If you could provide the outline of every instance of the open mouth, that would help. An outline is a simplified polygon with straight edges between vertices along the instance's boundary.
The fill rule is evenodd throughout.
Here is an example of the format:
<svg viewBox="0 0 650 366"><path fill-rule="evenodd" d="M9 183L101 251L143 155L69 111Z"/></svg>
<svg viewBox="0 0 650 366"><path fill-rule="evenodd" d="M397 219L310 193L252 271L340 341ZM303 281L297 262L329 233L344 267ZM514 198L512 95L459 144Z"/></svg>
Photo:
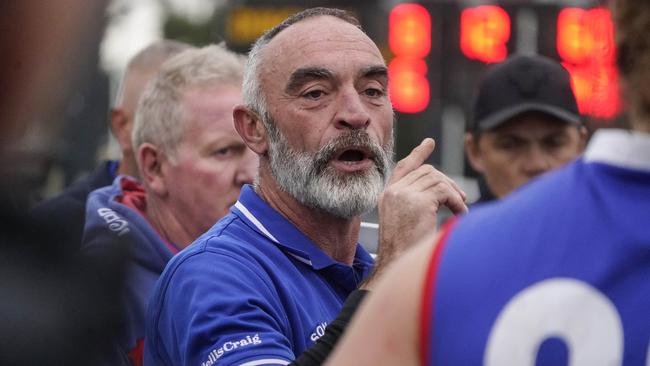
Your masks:
<svg viewBox="0 0 650 366"><path fill-rule="evenodd" d="M335 156L334 160L347 164L353 164L363 162L368 160L372 158L371 153L367 149L360 147L346 147L346 148L339 150Z"/></svg>
<svg viewBox="0 0 650 366"><path fill-rule="evenodd" d="M358 150L345 150L338 158L338 160L349 162L355 162L360 161L365 159L365 155L362 151Z"/></svg>

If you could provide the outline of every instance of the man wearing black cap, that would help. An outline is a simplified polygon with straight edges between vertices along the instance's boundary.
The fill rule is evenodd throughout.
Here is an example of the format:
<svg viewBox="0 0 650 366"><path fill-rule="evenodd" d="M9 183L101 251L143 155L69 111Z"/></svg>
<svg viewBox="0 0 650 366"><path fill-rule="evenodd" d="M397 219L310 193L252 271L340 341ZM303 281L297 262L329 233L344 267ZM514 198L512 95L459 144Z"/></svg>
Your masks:
<svg viewBox="0 0 650 366"><path fill-rule="evenodd" d="M474 109L474 116L465 139L465 150L471 166L482 175L480 202L503 197L538 175L561 166L577 157L584 149L587 138L586 130L581 121L575 97L572 91L568 72L557 62L542 56L532 56L514 55L505 61L490 68L479 86L478 95Z"/></svg>

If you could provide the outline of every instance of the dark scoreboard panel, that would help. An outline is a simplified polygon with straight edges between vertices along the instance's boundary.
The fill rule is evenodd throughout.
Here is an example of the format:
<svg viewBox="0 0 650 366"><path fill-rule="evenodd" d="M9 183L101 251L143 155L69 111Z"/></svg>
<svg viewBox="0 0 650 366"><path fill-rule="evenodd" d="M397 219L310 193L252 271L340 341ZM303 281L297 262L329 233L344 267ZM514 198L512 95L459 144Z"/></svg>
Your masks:
<svg viewBox="0 0 650 366"><path fill-rule="evenodd" d="M616 92L617 78L614 66L615 54L613 38L613 27L609 10L600 7L592 8L563 7L550 5L487 5L462 7L455 3L429 5L410 3L403 3L392 8L389 14L389 44L394 56L392 62L395 84L394 100L396 108L405 113L416 113L425 110L427 85L417 77L407 78L408 74L421 76L425 66L417 63L428 56L429 68L437 67L445 73L451 69L472 73L473 69L482 69L485 65L501 61L514 52L539 53L558 60L570 71L582 113L601 119L614 118L620 111L620 103ZM441 97L449 86L445 83L442 87Z"/></svg>
<svg viewBox="0 0 650 366"><path fill-rule="evenodd" d="M348 9L358 17L369 35L378 44L388 63L391 83L391 97L398 117L396 146L397 158L403 157L427 135L436 138L438 145L431 162L454 174L467 173L462 160L462 131L471 114L476 85L486 67L514 53L537 53L558 60L570 71L581 111L590 125L595 128L614 124L621 120L622 108L618 90L618 78L614 65L613 27L610 12L596 1L566 1L431 1L414 2L362 1L353 2L333 1L276 1L271 5L264 1L240 2L227 9L224 34L229 46L245 52L255 38L290 14L310 6L330 6Z"/></svg>

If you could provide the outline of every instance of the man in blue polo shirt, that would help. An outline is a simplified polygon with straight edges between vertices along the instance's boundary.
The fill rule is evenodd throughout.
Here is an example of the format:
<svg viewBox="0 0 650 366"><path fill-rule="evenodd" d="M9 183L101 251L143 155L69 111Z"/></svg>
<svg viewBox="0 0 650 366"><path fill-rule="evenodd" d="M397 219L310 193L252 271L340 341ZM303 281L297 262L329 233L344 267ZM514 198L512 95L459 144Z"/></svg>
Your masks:
<svg viewBox="0 0 650 366"><path fill-rule="evenodd" d="M433 150L433 140L427 139L392 170L392 143L393 113L387 91L387 68L377 47L361 30L356 20L341 10L316 8L294 15L259 39L250 53L244 77L244 105L234 108L235 127L249 147L260 156L260 167L256 184L245 188L229 214L168 264L154 291L148 312L145 351L145 365L286 365L314 345L341 309L343 302L370 274L374 261L357 242L360 225L360 215L373 207L387 182L379 207L381 227L380 248L375 275L411 242L436 223L437 209L443 204L458 213L465 210L464 195L450 179L423 162Z"/></svg>
<svg viewBox="0 0 650 366"><path fill-rule="evenodd" d="M380 282L351 325L331 361L332 365L538 365L542 366L571 365L649 365L650 360L650 228L648 219L650 210L650 48L647 35L650 30L650 2L634 0L616 0L614 12L616 16L618 67L625 80L632 131L601 129L592 138L583 157L558 171L543 177L499 202L476 209L447 228L434 246L430 241L404 256ZM385 344L392 347L368 347Z"/></svg>

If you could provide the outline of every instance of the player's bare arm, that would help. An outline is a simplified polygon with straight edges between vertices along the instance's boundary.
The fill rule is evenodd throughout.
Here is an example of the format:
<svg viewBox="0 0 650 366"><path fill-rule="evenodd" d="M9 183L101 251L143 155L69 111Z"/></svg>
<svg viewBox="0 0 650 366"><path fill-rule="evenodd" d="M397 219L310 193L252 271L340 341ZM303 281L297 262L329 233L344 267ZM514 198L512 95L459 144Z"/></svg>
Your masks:
<svg viewBox="0 0 650 366"><path fill-rule="evenodd" d="M432 251L432 245L437 239L426 238L389 266L382 277L376 281L374 288L357 312L344 336L326 365L419 365L418 328L420 313L420 302L426 271Z"/></svg>

